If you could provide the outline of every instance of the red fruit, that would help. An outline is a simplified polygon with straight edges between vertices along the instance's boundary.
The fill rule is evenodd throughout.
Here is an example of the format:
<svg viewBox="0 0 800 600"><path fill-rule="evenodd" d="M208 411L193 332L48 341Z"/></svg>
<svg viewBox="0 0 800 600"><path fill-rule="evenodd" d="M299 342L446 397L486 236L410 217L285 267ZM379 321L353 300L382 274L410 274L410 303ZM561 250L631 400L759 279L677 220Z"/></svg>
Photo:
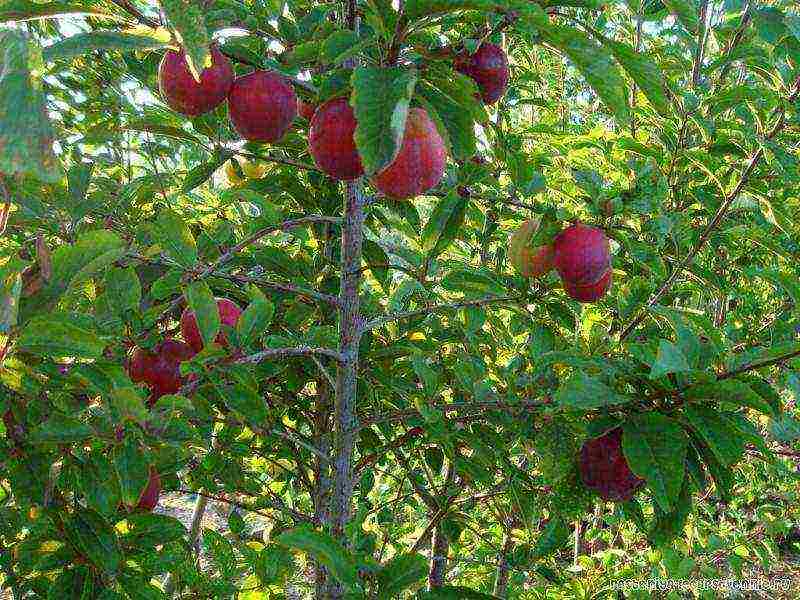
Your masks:
<svg viewBox="0 0 800 600"><path fill-rule="evenodd" d="M191 310L187 307L181 315L180 324L180 328L184 339L195 352L200 352L203 347L203 343L194 311ZM226 298L218 298L217 303L221 324L223 326L235 327L242 312L238 305ZM216 343L227 347L228 344L224 332L220 331L215 340Z"/></svg>
<svg viewBox="0 0 800 600"><path fill-rule="evenodd" d="M213 110L225 100L229 93L234 80L234 70L228 58L212 45L211 51L212 65L202 70L200 82L196 81L189 70L184 51L167 50L161 62L158 75L159 87L166 103L175 111L188 116L197 116Z"/></svg>
<svg viewBox="0 0 800 600"><path fill-rule="evenodd" d="M638 489L643 486L645 482L631 471L622 451L622 428L617 428L600 437L588 440L581 449L580 462L581 478L587 487L596 491L604 500L623 501L629 501Z"/></svg>
<svg viewBox="0 0 800 600"><path fill-rule="evenodd" d="M157 506L159 500L161 489L161 482L159 473L151 465L150 470L150 477L147 486L141 495L136 508L138 510L150 512Z"/></svg>
<svg viewBox="0 0 800 600"><path fill-rule="evenodd" d="M280 140L289 128L297 113L297 101L293 88L283 76L271 71L257 71L237 78L234 82L229 95L229 107L230 117L237 132L246 140L271 143Z"/></svg>
<svg viewBox="0 0 800 600"><path fill-rule="evenodd" d="M297 103L297 111L300 116L306 120L311 121L315 113L317 106L311 103L306 102L298 98Z"/></svg>
<svg viewBox="0 0 800 600"><path fill-rule="evenodd" d="M175 394L180 390L183 383L180 373L180 363L189 359L196 353L188 344L175 340L167 339L151 350L139 348L134 351L128 366L128 371L132 381L145 383L152 390L148 401L151 406L161 397L168 394Z"/></svg>
<svg viewBox="0 0 800 600"><path fill-rule="evenodd" d="M356 122L353 110L349 104L347 98L342 97L331 100L322 105L313 115L309 131L309 141L310 151L316 164L320 169L331 177L338 180L351 180L359 177L365 173L353 137L356 126Z"/></svg>
<svg viewBox="0 0 800 600"><path fill-rule="evenodd" d="M441 180L444 173L446 158L446 147L433 122L423 108L411 108L408 114L404 136L399 154L391 164L371 179L373 185L387 197L398 200L414 197L436 186Z"/></svg>
<svg viewBox="0 0 800 600"><path fill-rule="evenodd" d="M505 52L497 45L490 43L483 43L473 55L464 54L458 57L455 62L456 70L466 75L475 81L479 89L481 98L485 104L493 104L503 96L506 90L509 77L508 61Z"/></svg>
<svg viewBox="0 0 800 600"><path fill-rule="evenodd" d="M566 281L562 281L564 289L570 297L580 302L594 302L603 297L610 287L612 280L612 272L611 268L597 283L586 285L571 284Z"/></svg>
<svg viewBox="0 0 800 600"><path fill-rule="evenodd" d="M577 223L558 233L553 242L555 266L564 282L573 285L585 286L595 284L608 274L611 265L609 241L601 229Z"/></svg>

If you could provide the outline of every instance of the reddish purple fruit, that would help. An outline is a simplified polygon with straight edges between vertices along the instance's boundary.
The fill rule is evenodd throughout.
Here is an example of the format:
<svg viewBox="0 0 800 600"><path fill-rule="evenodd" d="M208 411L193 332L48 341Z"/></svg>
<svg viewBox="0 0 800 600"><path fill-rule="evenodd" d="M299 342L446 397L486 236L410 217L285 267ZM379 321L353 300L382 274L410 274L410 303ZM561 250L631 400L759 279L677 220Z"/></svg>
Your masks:
<svg viewBox="0 0 800 600"><path fill-rule="evenodd" d="M297 99L293 89L286 78L274 72L261 70L239 77L234 81L229 97L229 107L230 117L236 131L246 140L271 143L280 140L289 128L297 113Z"/></svg>
<svg viewBox="0 0 800 600"><path fill-rule="evenodd" d="M587 303L596 301L603 297L610 287L612 280L612 272L610 269L597 283L586 285L571 284L566 281L562 281L564 289L569 296L577 301Z"/></svg>
<svg viewBox="0 0 800 600"><path fill-rule="evenodd" d="M397 200L407 199L423 193L436 186L443 177L447 155L445 145L435 125L423 108L411 108L408 113L405 132L399 154L389 166L372 178L373 185L387 197Z"/></svg>
<svg viewBox="0 0 800 600"><path fill-rule="evenodd" d="M597 300L605 294L611 284L611 263L609 242L604 232L597 228L577 223L558 233L553 242L554 263L568 294L577 300L587 302Z"/></svg>
<svg viewBox="0 0 800 600"><path fill-rule="evenodd" d="M356 122L353 110L349 104L347 98L342 97L331 100L322 105L313 115L309 131L309 141L310 151L316 164L320 169L331 177L338 180L351 180L359 177L365 173L353 137L356 127Z"/></svg>
<svg viewBox="0 0 800 600"><path fill-rule="evenodd" d="M154 467L150 467L150 477L147 485L141 495L136 508L137 510L142 511L151 512L157 505L159 501L161 489L161 482L159 473L155 469Z"/></svg>
<svg viewBox="0 0 800 600"><path fill-rule="evenodd" d="M474 80L478 87L481 98L486 105L496 103L506 92L509 76L508 63L506 53L497 45L490 43L483 43L473 55L464 54L458 57L455 62L456 70Z"/></svg>
<svg viewBox="0 0 800 600"><path fill-rule="evenodd" d="M187 307L182 314L180 320L180 328L184 339L189 346L196 352L200 352L204 346L197 322L195 313ZM217 304L221 325L224 326L235 327L242 312L238 305L226 298L217 298ZM223 346L228 345L224 332L220 331L215 340L215 342Z"/></svg>
<svg viewBox="0 0 800 600"><path fill-rule="evenodd" d="M133 354L128 365L128 371L132 381L145 383L151 390L149 401L151 407L161 396L178 393L184 383L180 373L180 363L189 359L196 353L188 344L175 340L167 339L151 350L137 348Z"/></svg>
<svg viewBox="0 0 800 600"><path fill-rule="evenodd" d="M166 103L176 112L189 116L197 116L213 110L227 98L234 80L234 71L229 59L212 45L211 52L212 65L202 70L199 82L195 80L188 67L185 51L167 50L160 64L158 75L159 87Z"/></svg>
<svg viewBox="0 0 800 600"><path fill-rule="evenodd" d="M622 428L617 428L600 437L588 440L581 448L580 463L581 478L587 487L596 491L604 500L621 501L627 501L631 499L637 490L643 486L645 482L631 471L622 451Z"/></svg>
<svg viewBox="0 0 800 600"><path fill-rule="evenodd" d="M317 106L311 103L306 102L298 98L297 103L297 109L299 116L309 121L312 119L315 113Z"/></svg>

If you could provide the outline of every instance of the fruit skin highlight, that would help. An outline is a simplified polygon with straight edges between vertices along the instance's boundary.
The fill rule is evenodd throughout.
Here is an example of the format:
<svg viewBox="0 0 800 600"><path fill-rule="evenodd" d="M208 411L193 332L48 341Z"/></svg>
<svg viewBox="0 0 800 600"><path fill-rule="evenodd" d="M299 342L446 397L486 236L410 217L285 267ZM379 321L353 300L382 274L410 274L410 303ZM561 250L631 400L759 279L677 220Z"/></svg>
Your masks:
<svg viewBox="0 0 800 600"><path fill-rule="evenodd" d="M463 54L458 57L454 64L456 70L474 80L478 87L482 101L488 105L494 104L505 94L509 78L509 72L507 56L501 47L488 42L482 44L474 54Z"/></svg>
<svg viewBox="0 0 800 600"><path fill-rule="evenodd" d="M160 64L158 74L159 89L166 103L172 110L187 116L196 116L209 112L221 104L228 96L234 81L235 74L229 59L215 46L211 46L212 65L202 70L199 82L195 80L188 67L185 51L167 50Z"/></svg>
<svg viewBox="0 0 800 600"><path fill-rule="evenodd" d="M196 352L188 344L172 339L166 339L151 350L140 348L135 350L128 364L128 372L133 382L144 383L150 388L151 393L148 399L148 405L151 406L161 397L168 394L177 394L184 383L180 373L180 363L190 359Z"/></svg>
<svg viewBox="0 0 800 600"><path fill-rule="evenodd" d="M364 172L361 160L357 150L353 136L357 125L353 110L345 97L330 100L317 109L312 118L309 130L309 148L316 165L329 176L337 180L351 180L360 177Z"/></svg>
<svg viewBox="0 0 800 600"><path fill-rule="evenodd" d="M443 177L447 155L445 145L435 125L423 108L411 108L408 114L404 136L399 153L391 164L371 179L372 184L387 197L396 200L408 199L423 193L436 186Z"/></svg>
<svg viewBox="0 0 800 600"><path fill-rule="evenodd" d="M229 111L231 120L236 130L245 140L270 143L280 140L289 128L297 113L297 99L293 89L286 78L274 72L261 70L237 78L234 82L229 95Z"/></svg>
<svg viewBox="0 0 800 600"><path fill-rule="evenodd" d="M196 352L200 352L203 348L203 341L199 329L194 311L187 307L182 314L180 320L180 329L183 337L187 344ZM243 312L236 303L226 298L217 298L217 306L220 318L221 326L235 327L241 314ZM220 331L214 341L227 348L228 342L223 331Z"/></svg>
<svg viewBox="0 0 800 600"><path fill-rule="evenodd" d="M627 501L632 499L637 490L641 488L645 482L631 471L624 456L622 448L622 428L616 428L597 438L587 440L581 448L579 465L582 481L587 487L596 491L605 501Z"/></svg>

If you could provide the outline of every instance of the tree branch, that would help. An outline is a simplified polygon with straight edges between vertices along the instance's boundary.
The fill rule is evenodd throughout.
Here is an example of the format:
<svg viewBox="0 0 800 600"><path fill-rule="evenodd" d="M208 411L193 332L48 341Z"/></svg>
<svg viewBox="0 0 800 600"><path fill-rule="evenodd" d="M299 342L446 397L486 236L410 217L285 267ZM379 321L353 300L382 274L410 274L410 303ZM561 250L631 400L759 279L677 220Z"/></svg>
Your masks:
<svg viewBox="0 0 800 600"><path fill-rule="evenodd" d="M669 291L685 269L692 264L693 260L708 241L713 233L721 223L732 204L749 181L764 155L763 144L750 157L736 186L724 199L716 213L703 230L697 242L690 252L677 264L670 275L655 294L648 301L645 306L620 334L620 341L624 340L644 319L647 313L646 311L657 303L661 297ZM786 101L778 110L778 118L775 124L765 137L769 140L782 130L786 121L786 105L794 102L800 94L800 76L794 83L793 90Z"/></svg>
<svg viewBox="0 0 800 600"><path fill-rule="evenodd" d="M254 354L235 359L231 362L238 364L256 364L270 359L277 358L300 356L304 357L321 356L326 356L342 363L344 359L341 353L331 349L318 347L302 346L297 347L272 348L263 350Z"/></svg>
<svg viewBox="0 0 800 600"><path fill-rule="evenodd" d="M728 379L747 372L774 365L791 359L800 356L800 349L781 356L750 364L728 371L722 373L717 376L717 381Z"/></svg>
<svg viewBox="0 0 800 600"><path fill-rule="evenodd" d="M412 311L394 313L373 319L364 324L362 330L366 331L380 327L390 322L420 316L462 308L480 306L496 303L505 302L512 302L521 299L515 296L495 296L476 300L456 302L448 304L438 305Z"/></svg>

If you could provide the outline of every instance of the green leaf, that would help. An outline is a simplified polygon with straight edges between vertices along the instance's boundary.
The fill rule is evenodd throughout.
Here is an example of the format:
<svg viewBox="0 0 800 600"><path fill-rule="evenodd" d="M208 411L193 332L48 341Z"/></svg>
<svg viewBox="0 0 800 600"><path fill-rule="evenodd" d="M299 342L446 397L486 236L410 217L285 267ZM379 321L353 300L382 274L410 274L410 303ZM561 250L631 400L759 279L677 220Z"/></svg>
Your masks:
<svg viewBox="0 0 800 600"><path fill-rule="evenodd" d="M575 65L598 95L619 121L627 122L630 116L629 111L628 88L610 51L589 38L580 30L566 26L551 26L541 32L544 39L566 55Z"/></svg>
<svg viewBox="0 0 800 600"><path fill-rule="evenodd" d="M70 544L82 555L98 568L110 574L116 573L122 565L124 559L116 536L113 528L109 522L97 512L91 510L78 507L78 509L65 524L64 533Z"/></svg>
<svg viewBox="0 0 800 600"><path fill-rule="evenodd" d="M215 152L209 160L200 164L188 172L181 189L182 193L187 193L206 182L217 170L221 166L233 156L233 153L226 151Z"/></svg>
<svg viewBox="0 0 800 600"><path fill-rule="evenodd" d="M408 19L413 20L428 16L444 13L468 10L472 10L488 12L501 9L507 6L506 2L494 0L409 0L404 7L404 14Z"/></svg>
<svg viewBox="0 0 800 600"><path fill-rule="evenodd" d="M120 51L124 52L149 50L166 47L168 44L154 37L114 31L94 31L86 33L77 34L49 46L43 50L43 59L49 61L64 58L72 58L99 50L106 51Z"/></svg>
<svg viewBox="0 0 800 600"><path fill-rule="evenodd" d="M211 61L210 50L210 38L206 28L202 4L193 0L159 0L170 26L176 33L182 46L186 52L186 57L189 68L195 79L199 81L199 75L205 67L210 65Z"/></svg>
<svg viewBox="0 0 800 600"><path fill-rule="evenodd" d="M657 503L654 508L655 512L654 524L648 534L648 539L654 547L661 547L665 546L681 535L687 519L692 510L692 498L690 480L687 476L683 483L680 495L672 510L665 513Z"/></svg>
<svg viewBox="0 0 800 600"><path fill-rule="evenodd" d="M416 71L398 67L385 68L373 67L362 67L355 70L352 77L353 90L351 101L357 122L354 139L367 175L376 174L392 163L399 152L405 131L405 125L410 102L417 78Z"/></svg>
<svg viewBox="0 0 800 600"><path fill-rule="evenodd" d="M467 199L455 191L451 192L435 206L422 232L422 248L427 254L429 260L437 257L449 247L459 234L464 222L467 205Z"/></svg>
<svg viewBox="0 0 800 600"><path fill-rule="evenodd" d="M168 255L180 265L186 267L194 266L197 262L198 257L196 243L194 237L189 229L185 219L173 211L165 210L160 213L154 228L154 235L159 244Z"/></svg>
<svg viewBox="0 0 800 600"><path fill-rule="evenodd" d="M65 443L82 442L91 438L95 435L92 429L87 425L76 418L58 413L54 413L48 417L47 421L39 425L30 432L30 440L34 443Z"/></svg>
<svg viewBox="0 0 800 600"><path fill-rule="evenodd" d="M687 360L682 351L675 344L663 339L659 341L658 353L655 361L653 364L649 375L650 379L656 379L670 373L686 372L691 370Z"/></svg>
<svg viewBox="0 0 800 600"><path fill-rule="evenodd" d="M358 51L361 47L358 34L350 30L340 30L334 32L323 41L321 48L320 56L325 64L334 65L338 65Z"/></svg>
<svg viewBox="0 0 800 600"><path fill-rule="evenodd" d="M800 439L800 420L788 414L784 414L779 418L772 420L769 425L769 430L772 437L779 441L784 443L793 442Z"/></svg>
<svg viewBox="0 0 800 600"><path fill-rule="evenodd" d="M112 460L119 483L123 503L130 507L136 506L149 482L150 476L150 463L147 456L136 440L126 437L122 444L113 449Z"/></svg>
<svg viewBox="0 0 800 600"><path fill-rule="evenodd" d="M53 183L61 179L63 174L52 148L54 133L47 114L46 101L41 82L32 73L43 73L41 51L19 30L0 30L0 172L7 176L18 175L29 176Z"/></svg>
<svg viewBox="0 0 800 600"><path fill-rule="evenodd" d="M159 514L147 513L130 515L126 518L127 528L127 533L124 539L126 545L140 551L150 549L182 539L187 533L185 526L178 520L171 516Z"/></svg>
<svg viewBox="0 0 800 600"><path fill-rule="evenodd" d="M536 544L532 557L534 560L550 556L559 550L566 544L570 534L569 528L564 520L557 516L552 516L545 529L541 534Z"/></svg>
<svg viewBox="0 0 800 600"><path fill-rule="evenodd" d="M469 588L458 586L442 586L430 590L420 592L417 596L418 600L501 600L496 596L490 595L473 590Z"/></svg>
<svg viewBox="0 0 800 600"><path fill-rule="evenodd" d="M141 285L135 269L132 265L126 268L118 268L116 267L109 269L105 279L105 292L108 297L110 306L119 314L129 310L133 311L138 310L141 299Z"/></svg>
<svg viewBox="0 0 800 600"><path fill-rule="evenodd" d="M114 15L93 0L73 1L34 2L30 0L5 0L0 7L0 22L33 20L42 18L57 17L73 14L78 15L93 15L107 18L111 17L124 20L124 17Z"/></svg>
<svg viewBox="0 0 800 600"><path fill-rule="evenodd" d="M22 283L21 272L10 265L5 265L0 268L0 334L6 335L18 324L19 301L22 288Z"/></svg>
<svg viewBox="0 0 800 600"><path fill-rule="evenodd" d="M334 578L351 590L359 587L359 581L355 561L349 552L327 533L319 532L307 526L303 526L281 533L276 539L277 543L304 552L326 568Z"/></svg>
<svg viewBox="0 0 800 600"><path fill-rule="evenodd" d="M729 379L707 384L694 385L686 391L686 397L690 400L714 399L752 408L768 416L778 414L771 404L744 382Z"/></svg>
<svg viewBox="0 0 800 600"><path fill-rule="evenodd" d="M22 330L19 341L19 349L35 354L62 357L91 358L99 358L102 354L106 344L95 332L87 327L86 318L82 319L66 313L55 313L32 318Z"/></svg>
<svg viewBox="0 0 800 600"><path fill-rule="evenodd" d="M240 382L231 385L217 386L218 391L229 408L242 416L250 423L257 426L264 426L269 416L265 401L258 392L258 391Z"/></svg>
<svg viewBox="0 0 800 600"><path fill-rule="evenodd" d="M600 36L603 45L610 49L616 59L642 91L655 110L663 116L669 116L671 112L671 107L663 74L657 63L643 53L638 53L629 45Z"/></svg>
<svg viewBox="0 0 800 600"><path fill-rule="evenodd" d="M629 402L630 398L617 393L596 378L588 375L579 370L557 390L554 396L554 401L560 406L571 409L590 410Z"/></svg>
<svg viewBox="0 0 800 600"><path fill-rule="evenodd" d="M492 294L496 296L502 296L506 295L506 288L492 276L488 270L482 270L467 268L456 268L447 273L440 284L444 289L455 292L459 292L468 296L478 296Z"/></svg>
<svg viewBox="0 0 800 600"><path fill-rule="evenodd" d="M396 555L377 572L376 576L378 600L391 600L400 597L402 592L418 583L427 575L428 569L427 559L416 553L406 553Z"/></svg>
<svg viewBox="0 0 800 600"><path fill-rule="evenodd" d="M386 253L380 245L376 242L368 239L364 239L362 249L364 258L372 274L379 283L385 292L389 292L391 285L391 276L390 269L386 266L390 262Z"/></svg>
<svg viewBox="0 0 800 600"><path fill-rule="evenodd" d="M684 406L683 412L691 428L710 449L718 460L725 466L731 466L738 462L744 452L744 441L738 428L721 413L709 406L692 403Z"/></svg>
<svg viewBox="0 0 800 600"><path fill-rule="evenodd" d="M663 0L663 3L673 15L675 15L682 25L691 33L697 33L699 25L698 13L693 0Z"/></svg>
<svg viewBox="0 0 800 600"><path fill-rule="evenodd" d="M652 412L636 416L623 424L623 438L622 442L623 452L630 468L635 474L644 479L651 490L657 503L664 512L670 512L677 501L682 488L685 471L685 460L688 442L688 437L678 424L666 415Z"/></svg>
<svg viewBox="0 0 800 600"><path fill-rule="evenodd" d="M215 339L220 330L221 322L217 302L208 284L204 281L196 281L187 288L185 293L189 308L194 312L197 322L200 334L205 346L209 346Z"/></svg>
<svg viewBox="0 0 800 600"><path fill-rule="evenodd" d="M250 291L251 297L251 302L240 316L236 326L236 330L238 334L241 345L245 347L254 342L264 333L271 322L275 311L274 304L267 299L261 291L257 287L253 286Z"/></svg>

